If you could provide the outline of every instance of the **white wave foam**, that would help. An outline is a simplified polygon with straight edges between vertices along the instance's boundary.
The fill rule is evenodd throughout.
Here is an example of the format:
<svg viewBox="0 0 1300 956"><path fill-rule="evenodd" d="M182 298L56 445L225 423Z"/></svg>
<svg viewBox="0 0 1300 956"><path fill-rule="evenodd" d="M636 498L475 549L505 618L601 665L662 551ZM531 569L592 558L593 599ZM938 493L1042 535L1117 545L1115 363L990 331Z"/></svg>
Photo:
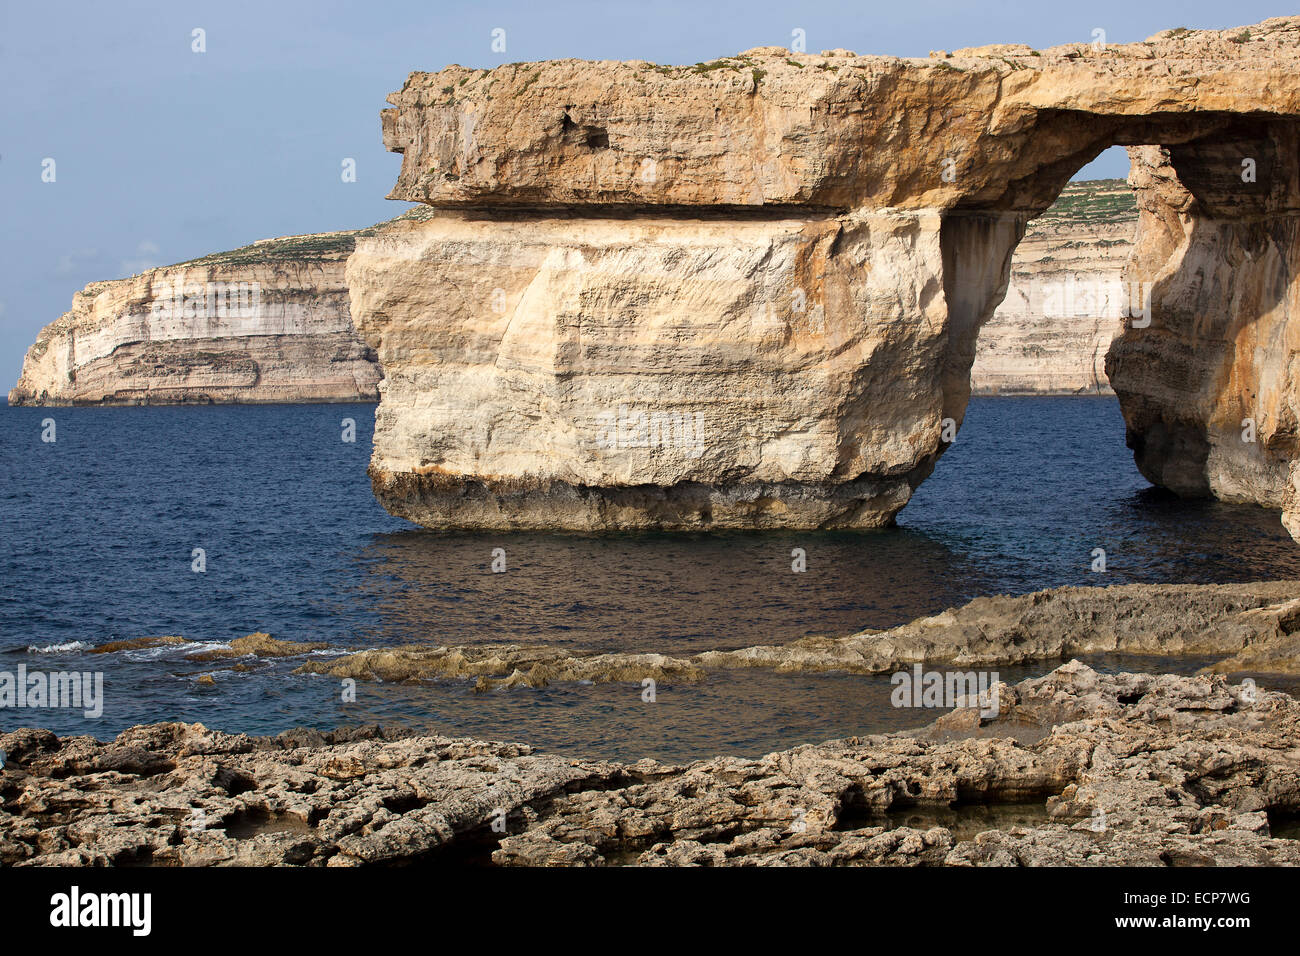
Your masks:
<svg viewBox="0 0 1300 956"><path fill-rule="evenodd" d="M194 653L221 648L228 648L230 645L219 642L187 642L179 644L164 644L151 647L133 649L123 652L124 658L135 662L157 660L165 658L184 658Z"/></svg>
<svg viewBox="0 0 1300 956"><path fill-rule="evenodd" d="M30 645L26 648L28 653L41 654L66 653L85 649L92 646L82 641L73 641L67 643L50 645L39 647L35 645Z"/></svg>

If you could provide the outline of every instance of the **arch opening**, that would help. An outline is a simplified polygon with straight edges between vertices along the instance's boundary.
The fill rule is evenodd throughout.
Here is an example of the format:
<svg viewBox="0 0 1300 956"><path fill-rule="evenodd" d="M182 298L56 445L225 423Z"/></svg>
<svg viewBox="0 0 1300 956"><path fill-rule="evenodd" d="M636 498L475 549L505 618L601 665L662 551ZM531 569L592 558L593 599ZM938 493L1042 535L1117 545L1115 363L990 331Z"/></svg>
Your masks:
<svg viewBox="0 0 1300 956"><path fill-rule="evenodd" d="M1106 138L1127 148L1131 166L1128 180L1137 204L1137 229L1117 287L1122 297L1104 367L1125 419L1127 444L1143 477L1184 497L1210 497L1280 508L1289 531L1296 535L1294 465L1299 449L1293 368L1297 344L1289 321L1300 306L1297 200L1296 123L1271 118L1207 114L1183 119L1155 118L1146 137L1127 127L1112 128ZM961 423L971 392L971 373L980 334L1006 296L1014 253L1030 221L1045 211L1072 175L1113 143L1091 138L1085 146L1013 183L997 198L965 202L944 214L940 237L950 329L943 371L944 414ZM1048 121L1048 140L1054 140L1056 123Z"/></svg>

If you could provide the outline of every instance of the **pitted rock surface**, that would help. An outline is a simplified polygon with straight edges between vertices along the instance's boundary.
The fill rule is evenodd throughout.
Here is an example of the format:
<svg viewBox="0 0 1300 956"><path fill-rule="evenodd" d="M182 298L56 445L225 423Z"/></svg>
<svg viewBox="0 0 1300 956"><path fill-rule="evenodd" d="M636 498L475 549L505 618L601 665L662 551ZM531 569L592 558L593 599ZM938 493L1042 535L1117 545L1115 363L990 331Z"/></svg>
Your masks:
<svg viewBox="0 0 1300 956"><path fill-rule="evenodd" d="M1229 685L1220 677L1105 675L1073 662L1041 678L998 687L1003 705L994 719L962 707L917 732L845 739L747 759L723 757L677 766L645 760L631 765L537 754L524 745L387 734L375 727L331 734L296 730L271 739L223 734L198 725L162 724L134 727L108 743L26 729L0 736L8 761L0 777L0 860L7 864L304 865L489 862L499 865L850 865L1298 864L1300 843L1273 835L1271 826L1300 810L1300 758L1294 746L1300 707L1290 696ZM1041 820L957 838L948 826L892 826L888 813L971 803L1037 805Z"/></svg>

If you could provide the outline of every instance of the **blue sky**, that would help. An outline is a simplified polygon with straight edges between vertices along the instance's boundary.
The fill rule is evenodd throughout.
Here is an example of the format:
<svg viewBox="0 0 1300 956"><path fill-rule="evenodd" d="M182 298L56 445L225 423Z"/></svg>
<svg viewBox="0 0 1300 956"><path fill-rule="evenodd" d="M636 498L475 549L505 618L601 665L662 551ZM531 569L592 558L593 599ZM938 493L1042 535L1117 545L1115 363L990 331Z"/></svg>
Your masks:
<svg viewBox="0 0 1300 956"><path fill-rule="evenodd" d="M1133 42L1170 27L1225 28L1284 14L1276 3L1170 2L1015 3L927 2L683 2L323 2L222 0L216 3L1 1L0 10L0 145L0 395L17 379L23 354L39 329L67 309L74 293L89 281L114 278L271 236L359 227L394 216L408 206L385 200L401 161L380 145L378 112L409 71L564 57L692 63L762 45L789 45L793 28L805 30L808 49L849 48L861 53L925 56L929 50L1018 41L1037 47L1088 41L1099 26L1111 42ZM1092 176L1123 176L1127 170L1122 151L1110 151L1085 171ZM357 182L341 182L341 162L356 159ZM506 29L506 53L491 52L491 32ZM193 29L206 31L206 53L191 52ZM55 159L56 182L41 182L42 161Z"/></svg>

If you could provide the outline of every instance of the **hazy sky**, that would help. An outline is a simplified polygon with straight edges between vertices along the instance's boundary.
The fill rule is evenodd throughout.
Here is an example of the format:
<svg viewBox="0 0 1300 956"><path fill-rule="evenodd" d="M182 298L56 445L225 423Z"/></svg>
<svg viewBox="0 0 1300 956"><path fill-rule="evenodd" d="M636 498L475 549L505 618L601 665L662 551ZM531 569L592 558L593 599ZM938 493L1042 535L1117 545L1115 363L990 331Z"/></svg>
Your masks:
<svg viewBox="0 0 1300 956"><path fill-rule="evenodd" d="M862 53L925 57L929 51L998 42L1024 42L1036 47L1091 40L1094 28L1103 28L1109 42L1135 42L1170 27L1227 28L1286 13L1277 4L1238 0L1040 2L774 2L770 0L641 2L311 2L223 0L211 3L0 0L0 185L4 222L0 248L0 396L17 380L23 354L41 326L60 316L81 286L273 236L358 227L391 217L408 206L385 200L401 160L381 148L378 111L411 70L569 57L691 64L761 45L789 45L793 28L805 30L808 51L844 47ZM1112 150L1086 171L1091 176L1124 176L1127 163ZM356 159L357 182L341 182L341 162ZM506 29L507 52L492 53L491 32ZM193 29L206 30L206 53L191 51ZM42 162L54 158L56 182L42 182Z"/></svg>

